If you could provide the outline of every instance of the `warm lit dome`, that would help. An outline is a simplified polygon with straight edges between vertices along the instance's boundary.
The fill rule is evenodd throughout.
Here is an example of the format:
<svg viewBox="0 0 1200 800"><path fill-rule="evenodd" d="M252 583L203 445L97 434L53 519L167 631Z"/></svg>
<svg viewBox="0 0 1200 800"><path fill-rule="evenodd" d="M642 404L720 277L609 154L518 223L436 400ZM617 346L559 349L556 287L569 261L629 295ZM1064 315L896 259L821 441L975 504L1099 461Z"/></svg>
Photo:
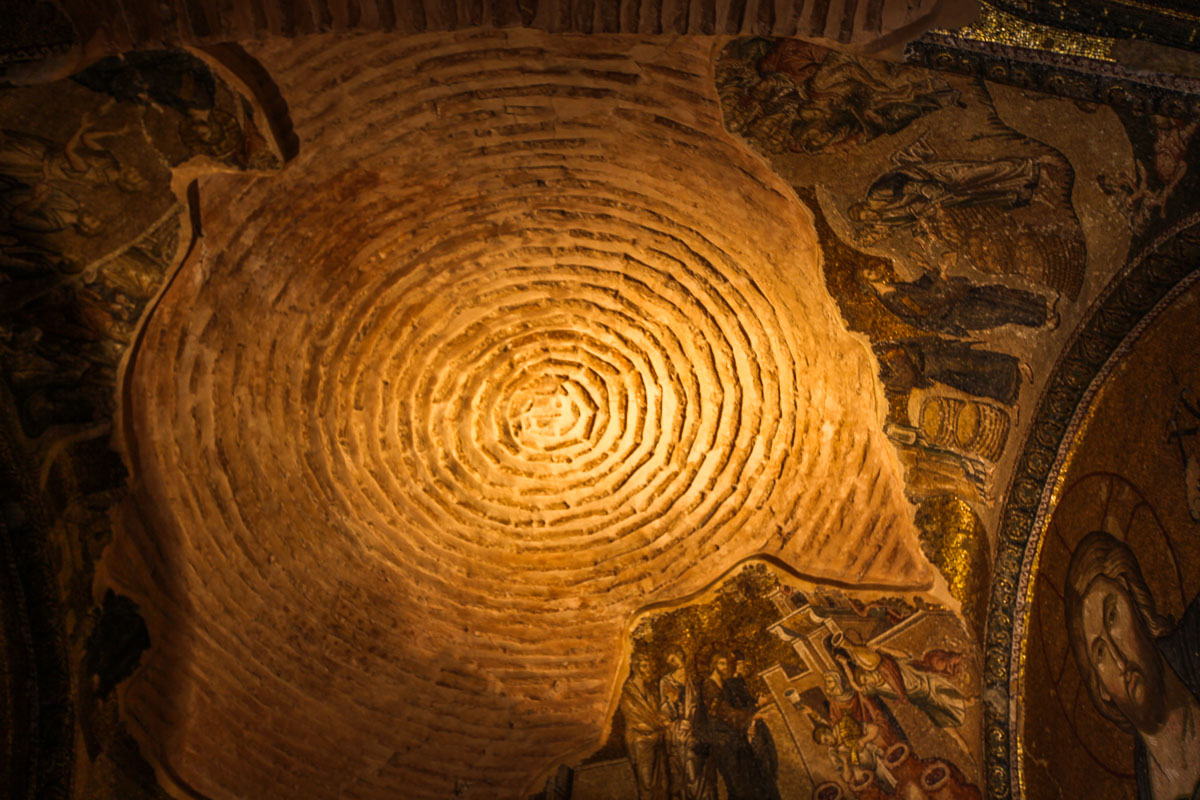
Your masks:
<svg viewBox="0 0 1200 800"><path fill-rule="evenodd" d="M268 798L303 785L305 797L503 797L519 795L543 770L598 744L621 664L621 631L639 607L691 594L745 558L762 551L807 574L870 585L931 588L935 576L920 553L894 455L880 433L882 397L866 344L845 332L822 281L810 215L767 166L723 132L706 41L648 46L638 39L569 39L515 32L421 38L318 39L267 45L257 52L288 98L303 150L294 164L272 178L214 177L202 181L204 237L154 312L128 393L140 505L161 524L153 542L131 530L129 559L111 558L113 576L148 607L155 647L125 696L143 743L200 794Z"/></svg>

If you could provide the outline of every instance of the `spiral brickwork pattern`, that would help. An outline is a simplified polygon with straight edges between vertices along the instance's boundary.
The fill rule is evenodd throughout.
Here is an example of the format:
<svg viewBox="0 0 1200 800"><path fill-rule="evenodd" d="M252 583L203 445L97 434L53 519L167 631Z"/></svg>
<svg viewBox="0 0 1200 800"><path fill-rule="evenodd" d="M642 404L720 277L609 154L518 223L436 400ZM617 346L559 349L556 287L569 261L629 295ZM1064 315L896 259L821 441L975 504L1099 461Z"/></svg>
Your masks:
<svg viewBox="0 0 1200 800"><path fill-rule="evenodd" d="M106 560L112 579L146 607L154 644L124 696L128 717L151 758L180 785L203 797L420 798L521 796L544 771L599 744L621 683L625 626L640 607L694 593L745 558L765 552L803 572L850 582L915 588L931 586L891 451L880 433L882 396L866 345L845 333L821 280L811 218L782 182L722 129L712 76L712 44L511 32L314 40L266 45L256 51L290 103L302 149L296 162L277 177L208 177L200 187L205 235L150 320L128 384L126 433L139 505Z"/></svg>

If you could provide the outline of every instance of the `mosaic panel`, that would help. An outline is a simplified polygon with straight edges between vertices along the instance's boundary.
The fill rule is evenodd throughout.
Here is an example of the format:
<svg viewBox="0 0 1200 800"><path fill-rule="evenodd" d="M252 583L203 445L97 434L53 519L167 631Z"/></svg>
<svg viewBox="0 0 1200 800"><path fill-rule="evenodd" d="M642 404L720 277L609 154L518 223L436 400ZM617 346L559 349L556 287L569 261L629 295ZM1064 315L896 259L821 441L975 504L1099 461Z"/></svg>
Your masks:
<svg viewBox="0 0 1200 800"><path fill-rule="evenodd" d="M879 798L896 797L979 798L978 735L981 711L972 637L951 612L916 599L839 588L800 580L765 563L751 563L686 605L645 615L636 622L629 639L629 669L621 684L607 745L573 768L554 774L545 797L568 782L573 800L768 798Z"/></svg>
<svg viewBox="0 0 1200 800"><path fill-rule="evenodd" d="M1192 288L1174 301L1135 342L1102 387L1081 430L1041 547L1029 616L1024 679L1024 783L1027 798L1061 797L1070 785L1087 785L1091 796L1105 800L1136 795L1144 800L1193 796L1200 784L1200 606L1200 453L1198 449L1200 358L1193 344L1200 333L1200 289Z"/></svg>

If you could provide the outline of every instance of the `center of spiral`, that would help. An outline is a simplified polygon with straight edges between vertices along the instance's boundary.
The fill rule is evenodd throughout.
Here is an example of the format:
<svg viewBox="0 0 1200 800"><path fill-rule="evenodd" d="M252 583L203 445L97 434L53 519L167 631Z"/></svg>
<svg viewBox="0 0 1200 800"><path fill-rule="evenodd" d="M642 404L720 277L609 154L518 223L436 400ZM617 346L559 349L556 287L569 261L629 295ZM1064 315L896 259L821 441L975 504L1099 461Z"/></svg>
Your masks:
<svg viewBox="0 0 1200 800"><path fill-rule="evenodd" d="M548 452L561 450L584 441L589 437L596 408L584 388L566 375L540 375L513 392L508 405L508 426L517 449L525 451Z"/></svg>

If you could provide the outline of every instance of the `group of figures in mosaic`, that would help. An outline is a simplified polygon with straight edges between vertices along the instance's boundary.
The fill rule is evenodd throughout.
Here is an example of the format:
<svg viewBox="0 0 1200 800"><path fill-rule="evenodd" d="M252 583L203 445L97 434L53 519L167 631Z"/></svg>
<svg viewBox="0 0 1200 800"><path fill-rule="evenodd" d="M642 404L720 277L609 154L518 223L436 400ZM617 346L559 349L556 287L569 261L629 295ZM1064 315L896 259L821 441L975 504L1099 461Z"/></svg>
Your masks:
<svg viewBox="0 0 1200 800"><path fill-rule="evenodd" d="M1072 169L1062 154L1002 123L983 85L889 64L868 62L799 42L759 40L735 41L721 59L718 79L728 126L770 157L816 214L826 258L827 280L851 327L870 335L892 406L897 438L923 446L919 461L959 462L959 490L986 497L983 476L1001 454L1009 428L1009 409L1018 404L1023 378L1020 354L994 334L1057 327L1059 296L1075 299L1081 290L1086 253L1082 231L1071 204ZM937 407L947 397L972 406L961 436L937 438L943 420ZM849 180L829 181L830 171L848 158L861 163ZM992 435L976 438L974 420L987 420ZM919 398L914 426L908 405L916 393Z"/></svg>
<svg viewBox="0 0 1200 800"><path fill-rule="evenodd" d="M870 338L888 403L886 429L904 464L907 490L927 521L941 517L934 509L956 501L969 509L977 539L984 539L982 518L998 498L998 467L1011 450L1022 412L1044 377L1033 370L1035 349L1061 336L1060 321L1078 312L1088 273L1114 273L1125 258L1170 225L1195 180L1196 122L1051 99L1080 132L1074 140L1054 134L1067 128L1038 110L1048 98L968 78L854 57L798 41L747 38L729 43L717 61L717 83L726 126L766 157L812 211L821 245L826 283L848 327ZM1101 128L1115 139L1110 154L1128 146L1132 155L1085 160L1097 150ZM982 624L982 590L961 595L967 615ZM944 572L952 560L938 551L930 555ZM927 529L929 541L945 538L937 530Z"/></svg>
<svg viewBox="0 0 1200 800"><path fill-rule="evenodd" d="M870 339L888 402L886 432L898 448L920 526L936 542L953 526L973 548L987 547L980 512L997 497L994 480L1033 382L1032 354L1085 295L1091 269L1114 273L1125 257L1167 230L1200 184L1198 121L1113 112L1132 152L1127 164L1102 164L1082 179L1079 164L1002 112L1001 93L980 80L953 77L837 53L795 40L739 39L718 58L718 90L727 127L768 158L813 213L826 282L847 326ZM727 580L717 598L650 617L634 632L630 674L621 684L611 742L577 769L576 797L587 797L588 777L611 788L620 774L638 800L742 798L979 798L975 734L981 713L971 637L949 612L829 589L793 586L759 568ZM4 118L30 120L25 129L0 131L0 371L27 439L111 421L118 366L186 238L184 212L170 187L170 169L198 157L218 169L259 170L279 167L246 99L192 54L154 52L103 60L58 87L62 102L46 110L35 91L5 90ZM1050 739L1030 739L1030 797L1053 796L1053 781L1037 765L1100 771L1115 797L1132 786L1142 800L1196 796L1200 778L1200 581L1188 535L1200 519L1200 397L1190 385L1171 390L1178 400L1151 438L1166 445L1170 469L1129 479L1106 468L1069 480L1042 561L1031 650L1032 716ZM968 621L979 622L988 558L978 550L968 559L961 597ZM1085 219L1107 214L1126 228L1111 254L1097 253L1085 236ZM1072 112L1082 137L1102 110L1077 103ZM1066 533L1067 519L1084 519L1103 497L1103 517ZM1138 487L1172 487L1173 511ZM953 554L935 546L930 557L945 572Z"/></svg>
<svg viewBox="0 0 1200 800"><path fill-rule="evenodd" d="M813 797L822 800L927 797L943 800L979 799L972 742L979 712L970 636L951 613L893 597L859 597L828 587L800 586L764 565L751 565L719 585L713 598L645 618L634 631L629 675L623 683L610 743L576 769L574 797L627 797L642 800L697 800Z"/></svg>
<svg viewBox="0 0 1200 800"><path fill-rule="evenodd" d="M1071 168L1060 153L1001 124L984 88L969 81L951 81L924 71L857 59L802 43L757 39L731 43L718 65L718 81L728 126L768 156L814 213L822 246L827 284L850 328L870 337L889 404L887 431L902 455L910 494L916 502L944 503L949 496L978 509L993 499L995 464L1003 457L1029 370L1021 362L1021 332L1057 328L1059 297L1076 298L1082 285L1086 246L1070 202ZM981 601L962 597L972 615L981 614ZM851 159L853 175L831 179ZM959 134L965 126L977 130L972 142Z"/></svg>
<svg viewBox="0 0 1200 800"><path fill-rule="evenodd" d="M963 541L987 541L979 513L997 498L993 480L1035 376L1028 364L1037 343L1058 335L1059 318L1085 297L1088 269L1108 275L1178 218L1195 177L1196 123L1075 103L1072 111L1083 121L1112 117L1117 136L1131 145L1129 159L1089 165L1076 160L1091 145L1060 148L1036 138L1037 114L1015 115L1003 92L977 79L956 78L858 59L795 41L744 39L730 43L718 61L718 89L727 126L770 160L814 214L828 287L850 328L869 336L888 400L887 432L899 450L930 556L949 578L968 620L981 623L984 579L973 584L951 570L951 560L987 572L962 554ZM615 729L624 723L622 746L599 753L578 773L585 798L588 770L623 752L640 797L980 797L970 742L977 675L962 681L962 655L970 646L934 647L928 634L911 643L895 633L940 617L937 612L881 601L865 603L828 591L800 591L778 582L743 595L771 599L783 619L726 607L712 611L728 619L720 630L671 622L687 610L655 616L635 633L630 675L623 685ZM1133 520L1153 505L1142 501L1120 525L1108 518L1090 534L1072 534L1049 585L1060 607L1052 654L1055 698L1096 768L1134 785L1143 800L1194 796L1199 767L1195 720L1200 718L1200 618L1183 579L1171 614L1155 601L1162 572L1180 554L1139 553ZM1163 423L1164 440L1176 454L1185 520L1200 521L1200 401L1176 385L1179 399ZM767 630L794 649L792 654L752 652L753 631ZM1083 708L1131 735L1132 770L1110 729L1087 723ZM885 617L889 624L866 634L839 615L849 608L860 618ZM1113 252L1094 252L1097 218L1123 221L1105 230ZM1073 701L1061 682L1068 663L1076 668ZM1067 759L1061 723L1045 726Z"/></svg>
<svg viewBox="0 0 1200 800"><path fill-rule="evenodd" d="M699 677L689 667L687 654L678 646L667 649L666 660L668 670L654 687L655 664L650 656L641 652L634 657L631 675L622 689L620 704L625 726L625 743L637 782L639 800L664 800L671 796L696 800L715 800L718 776L729 798L778 798L778 756L772 735L756 711L767 698L753 696L747 685L751 665L740 653L717 651L710 657L710 672Z"/></svg>

